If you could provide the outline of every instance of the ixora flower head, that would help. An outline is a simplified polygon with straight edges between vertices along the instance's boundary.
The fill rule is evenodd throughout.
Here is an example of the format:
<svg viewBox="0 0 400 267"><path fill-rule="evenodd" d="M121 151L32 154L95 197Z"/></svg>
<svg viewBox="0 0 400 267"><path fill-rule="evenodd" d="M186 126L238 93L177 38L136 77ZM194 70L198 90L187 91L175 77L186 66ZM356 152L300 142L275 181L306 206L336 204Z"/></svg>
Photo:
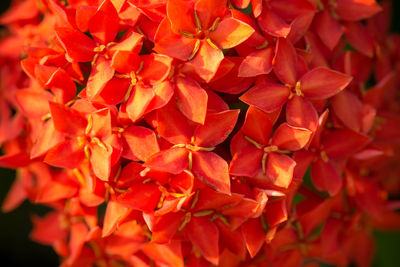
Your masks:
<svg viewBox="0 0 400 267"><path fill-rule="evenodd" d="M52 211L42 217L34 216L31 237L36 242L53 246L63 267L82 266L297 266L324 263L340 266L370 266L374 246L371 229L400 229L399 203L394 200L400 193L400 122L399 91L400 36L389 32L391 2L370 0L42 0L14 1L0 19L3 26L0 43L0 125L1 167L15 169L18 176L2 205L3 211L11 211L26 199L51 207Z"/></svg>

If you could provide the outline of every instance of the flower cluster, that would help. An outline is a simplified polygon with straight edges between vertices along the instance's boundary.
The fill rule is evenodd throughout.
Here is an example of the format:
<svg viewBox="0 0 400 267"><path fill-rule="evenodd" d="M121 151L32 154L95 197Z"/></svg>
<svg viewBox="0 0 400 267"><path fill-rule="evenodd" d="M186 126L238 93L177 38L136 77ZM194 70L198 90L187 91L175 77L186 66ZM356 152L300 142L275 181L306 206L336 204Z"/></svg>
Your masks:
<svg viewBox="0 0 400 267"><path fill-rule="evenodd" d="M34 217L31 238L40 243L52 246L60 258L61 266L300 266L315 266L322 262L345 266L353 262L358 266L369 266L374 246L371 232L373 228L392 229L400 227L399 201L394 198L400 194L400 97L400 36L389 32L391 5L387 0L379 4L373 0L15 0L12 6L0 19L4 28L0 42L0 143L3 153L0 159L0 166L16 169L17 177L2 207L5 212L14 209L25 199L51 207L52 211L43 217Z"/></svg>

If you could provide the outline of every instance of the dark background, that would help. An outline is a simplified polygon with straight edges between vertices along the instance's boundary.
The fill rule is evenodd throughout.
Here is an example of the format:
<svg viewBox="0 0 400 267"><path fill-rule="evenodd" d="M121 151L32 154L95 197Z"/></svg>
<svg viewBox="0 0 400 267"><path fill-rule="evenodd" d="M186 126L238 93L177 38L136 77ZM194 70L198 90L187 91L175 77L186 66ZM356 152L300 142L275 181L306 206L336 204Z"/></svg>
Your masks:
<svg viewBox="0 0 400 267"><path fill-rule="evenodd" d="M33 214L44 215L48 210L46 207L33 205L26 201L14 211L5 214L0 211L0 266L5 267L11 267L40 266L45 267L58 266L58 257L51 247L43 246L33 242L29 238L29 234L32 228L30 218ZM374 267L400 267L400 232L375 232L374 236L376 240L377 248L374 264ZM0 168L0 204L2 203L14 179L15 175L14 171ZM394 0L393 10L394 14L393 31L400 32L400 0ZM9 7L10 0L0 0L0 14Z"/></svg>

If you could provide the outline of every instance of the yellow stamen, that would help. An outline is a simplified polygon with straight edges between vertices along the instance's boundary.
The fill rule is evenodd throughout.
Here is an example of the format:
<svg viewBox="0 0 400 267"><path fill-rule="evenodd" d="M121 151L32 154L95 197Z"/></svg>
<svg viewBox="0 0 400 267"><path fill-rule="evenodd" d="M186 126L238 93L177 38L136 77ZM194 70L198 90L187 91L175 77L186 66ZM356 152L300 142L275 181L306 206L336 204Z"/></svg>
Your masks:
<svg viewBox="0 0 400 267"><path fill-rule="evenodd" d="M200 32L202 28L201 26L201 22L196 11L194 11L195 23L196 23L197 31Z"/></svg>
<svg viewBox="0 0 400 267"><path fill-rule="evenodd" d="M321 151L320 154L321 157L324 162L328 162L329 161L329 157L327 155L325 151Z"/></svg>
<svg viewBox="0 0 400 267"><path fill-rule="evenodd" d="M193 214L195 217L200 217L209 215L215 212L213 211L215 210L202 210L204 211L200 211Z"/></svg>
<svg viewBox="0 0 400 267"><path fill-rule="evenodd" d="M181 224L180 225L178 229L178 231L181 231L186 225L186 224L190 222L191 218L191 213L187 212L189 213L186 213L183 219Z"/></svg>
<svg viewBox="0 0 400 267"><path fill-rule="evenodd" d="M188 166L188 170L191 171L192 169L193 162L193 158L192 151L189 151L188 158L189 163Z"/></svg>
<svg viewBox="0 0 400 267"><path fill-rule="evenodd" d="M82 186L85 186L85 180L82 174L79 170L75 168L75 169L72 170L73 173L78 180Z"/></svg>
<svg viewBox="0 0 400 267"><path fill-rule="evenodd" d="M198 51L200 47L200 41L201 40L197 39L195 45L195 46L190 56L189 55L188 61L192 60L194 58Z"/></svg>
<svg viewBox="0 0 400 267"><path fill-rule="evenodd" d="M100 140L99 138L95 137L94 136L91 140L93 144L94 143L98 145L103 149L107 151L107 148L105 144L101 141Z"/></svg>
<svg viewBox="0 0 400 267"><path fill-rule="evenodd" d="M88 135L92 128L93 124L93 116L91 113L88 117L88 122L85 130L85 134Z"/></svg>
<svg viewBox="0 0 400 267"><path fill-rule="evenodd" d="M244 138L255 146L259 149L262 149L262 145L258 143L258 142L251 138L247 136L244 136Z"/></svg>
<svg viewBox="0 0 400 267"><path fill-rule="evenodd" d="M301 96L303 96L303 94L301 90L301 84L299 80L297 83L296 81L295 89L296 95Z"/></svg>
<svg viewBox="0 0 400 267"><path fill-rule="evenodd" d="M197 203L198 202L199 194L199 190L197 190L194 197L190 208L193 209Z"/></svg>
<svg viewBox="0 0 400 267"><path fill-rule="evenodd" d="M220 17L217 17L214 21L211 27L210 27L208 31L210 32L214 31L217 27L220 20Z"/></svg>
<svg viewBox="0 0 400 267"><path fill-rule="evenodd" d="M186 37L193 38L194 38L194 34L184 31L180 30L179 33Z"/></svg>
<svg viewBox="0 0 400 267"><path fill-rule="evenodd" d="M219 50L219 47L214 43L213 42L210 38L207 38L206 40L209 45L217 50Z"/></svg>
<svg viewBox="0 0 400 267"><path fill-rule="evenodd" d="M266 162L268 154L269 153L264 153L263 155L261 165L262 163L262 169L263 175L266 175Z"/></svg>
<svg viewBox="0 0 400 267"><path fill-rule="evenodd" d="M259 50L264 48L268 46L269 42L266 40L264 43L256 47L255 48Z"/></svg>

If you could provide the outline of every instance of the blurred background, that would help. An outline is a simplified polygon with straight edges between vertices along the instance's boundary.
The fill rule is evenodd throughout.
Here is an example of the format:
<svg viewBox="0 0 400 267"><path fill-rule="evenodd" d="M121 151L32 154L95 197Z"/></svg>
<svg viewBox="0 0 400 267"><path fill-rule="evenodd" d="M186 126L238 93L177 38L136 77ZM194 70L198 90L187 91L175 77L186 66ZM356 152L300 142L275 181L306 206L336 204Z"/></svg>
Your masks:
<svg viewBox="0 0 400 267"><path fill-rule="evenodd" d="M26 201L19 208L9 213L4 213L0 211L0 266L5 267L13 267L38 266L45 267L58 266L58 257L51 247L41 245L33 242L28 238L32 227L30 219L33 214L42 216L50 210L46 207L37 205L33 205ZM374 237L377 245L375 258L373 267L400 267L400 232L375 232ZM15 171L0 168L0 206L3 201L14 179L15 175ZM393 31L400 32L400 0L393 0ZM0 0L0 14L4 12L10 5L11 0Z"/></svg>

